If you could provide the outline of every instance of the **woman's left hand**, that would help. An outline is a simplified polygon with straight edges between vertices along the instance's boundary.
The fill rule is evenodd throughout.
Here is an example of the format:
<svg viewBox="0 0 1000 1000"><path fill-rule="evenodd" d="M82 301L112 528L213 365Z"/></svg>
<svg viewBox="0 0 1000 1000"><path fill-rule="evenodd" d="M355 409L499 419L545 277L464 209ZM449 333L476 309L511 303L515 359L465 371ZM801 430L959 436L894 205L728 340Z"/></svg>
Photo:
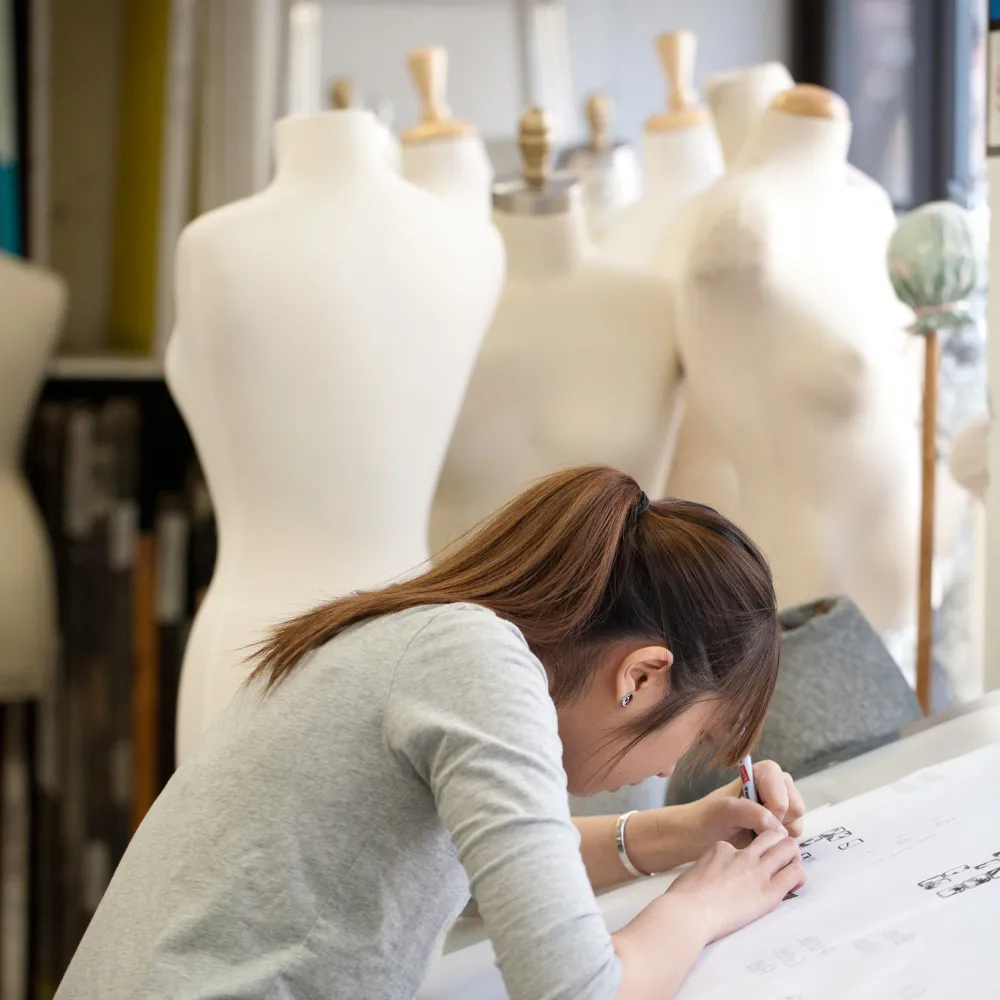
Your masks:
<svg viewBox="0 0 1000 1000"><path fill-rule="evenodd" d="M750 834L782 829L794 838L801 835L805 809L803 800L791 777L772 761L759 761L754 763L754 778L760 804L743 798L739 779L694 802L640 812L628 822L628 850L632 861L643 872L662 872L681 864L693 862L717 841L726 841L738 848L744 848L752 838ZM618 860L614 845L614 828L617 817L578 817L574 821L582 836L581 848L594 888L599 889L625 881L625 871Z"/></svg>
<svg viewBox="0 0 1000 1000"><path fill-rule="evenodd" d="M772 760L754 762L754 780L760 804L754 803L742 796L742 787L739 778L690 805L689 821L697 829L690 831L708 844L721 840L728 842L739 848L745 847L751 840L751 831L759 834L779 823L793 837L801 836L805 811L804 802L791 776Z"/></svg>

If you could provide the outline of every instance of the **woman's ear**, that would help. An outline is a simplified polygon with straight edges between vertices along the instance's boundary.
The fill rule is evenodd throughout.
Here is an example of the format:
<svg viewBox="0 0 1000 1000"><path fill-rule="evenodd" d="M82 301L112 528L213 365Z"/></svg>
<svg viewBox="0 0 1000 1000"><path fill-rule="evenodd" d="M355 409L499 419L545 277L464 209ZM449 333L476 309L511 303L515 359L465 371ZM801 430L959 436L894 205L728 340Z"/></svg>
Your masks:
<svg viewBox="0 0 1000 1000"><path fill-rule="evenodd" d="M672 653L666 647L652 645L633 650L621 659L616 669L615 682L616 697L620 707L626 709L649 708L664 697L669 685L669 673L673 660Z"/></svg>

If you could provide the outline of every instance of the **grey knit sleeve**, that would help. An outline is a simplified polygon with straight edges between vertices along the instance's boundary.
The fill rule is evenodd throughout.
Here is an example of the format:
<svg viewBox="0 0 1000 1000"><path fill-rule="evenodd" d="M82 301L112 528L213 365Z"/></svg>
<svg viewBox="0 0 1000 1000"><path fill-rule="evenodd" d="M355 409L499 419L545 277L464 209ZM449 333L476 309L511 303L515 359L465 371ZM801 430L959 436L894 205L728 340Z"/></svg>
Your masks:
<svg viewBox="0 0 1000 1000"><path fill-rule="evenodd" d="M511 1000L612 1000L620 984L622 971L579 853L579 835L571 820L555 708L549 696L545 671L516 628L483 609L467 605L444 606L413 640L396 669L385 721L388 746L425 781L466 871Z"/></svg>

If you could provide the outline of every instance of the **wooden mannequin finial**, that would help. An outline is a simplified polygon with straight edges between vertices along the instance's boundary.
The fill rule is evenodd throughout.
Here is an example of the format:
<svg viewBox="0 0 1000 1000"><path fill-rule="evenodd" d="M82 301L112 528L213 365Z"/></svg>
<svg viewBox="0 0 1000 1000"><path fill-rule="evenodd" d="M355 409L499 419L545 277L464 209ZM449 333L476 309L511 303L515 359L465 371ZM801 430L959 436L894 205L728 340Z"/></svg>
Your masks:
<svg viewBox="0 0 1000 1000"><path fill-rule="evenodd" d="M771 104L772 109L795 115L843 121L850 121L850 115L846 102L834 92L818 86L809 84L800 84L775 96Z"/></svg>
<svg viewBox="0 0 1000 1000"><path fill-rule="evenodd" d="M667 112L652 116L646 123L646 131L662 131L685 128L711 123L711 116L707 108L700 103L693 82L697 43L695 35L691 31L679 30L661 34L656 41L656 48L668 82Z"/></svg>
<svg viewBox="0 0 1000 1000"><path fill-rule="evenodd" d="M439 45L413 50L408 59L410 71L422 101L422 121L402 135L403 141L409 143L469 135L474 130L466 123L450 118L450 109L444 101L447 78L447 51Z"/></svg>
<svg viewBox="0 0 1000 1000"><path fill-rule="evenodd" d="M354 106L355 96L353 82L348 78L335 78L330 83L328 93L330 108L337 110L347 109Z"/></svg>
<svg viewBox="0 0 1000 1000"><path fill-rule="evenodd" d="M607 94L600 91L591 95L586 102L586 114L590 129L590 148L595 151L606 150L612 145L610 127L614 112L614 100Z"/></svg>
<svg viewBox="0 0 1000 1000"><path fill-rule="evenodd" d="M519 136L519 144L522 160L524 181L528 187L536 189L544 188L549 176L550 166L551 147L549 122L545 113L541 108L534 107L527 110L520 119Z"/></svg>

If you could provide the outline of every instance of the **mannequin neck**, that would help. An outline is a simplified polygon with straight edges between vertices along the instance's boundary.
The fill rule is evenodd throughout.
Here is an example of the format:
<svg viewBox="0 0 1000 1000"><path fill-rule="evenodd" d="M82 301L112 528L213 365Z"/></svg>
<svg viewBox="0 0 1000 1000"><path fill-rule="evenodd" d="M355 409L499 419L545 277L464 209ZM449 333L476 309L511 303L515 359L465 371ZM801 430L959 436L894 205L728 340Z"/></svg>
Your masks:
<svg viewBox="0 0 1000 1000"><path fill-rule="evenodd" d="M654 195L675 190L685 191L695 186L705 186L724 172L722 154L714 128L708 125L699 125L689 128L658 132L646 132L643 137L643 157L644 185L647 192Z"/></svg>
<svg viewBox="0 0 1000 1000"><path fill-rule="evenodd" d="M850 123L842 120L806 116L768 109L750 133L737 159L739 168L753 167L766 162L789 166L810 176L844 174L851 133Z"/></svg>
<svg viewBox="0 0 1000 1000"><path fill-rule="evenodd" d="M292 116L281 119L275 124L276 176L274 185L323 184L360 173L389 173L385 152L385 140L378 123L370 112L358 110L340 110L311 115Z"/></svg>
<svg viewBox="0 0 1000 1000"><path fill-rule="evenodd" d="M794 82L787 68L779 62L770 62L709 78L705 84L706 97L713 114L727 166L733 164L754 126L770 105L776 95L793 87Z"/></svg>
<svg viewBox="0 0 1000 1000"><path fill-rule="evenodd" d="M471 162L475 162L485 154L482 142L475 133L419 142L403 143L402 147L404 158L428 163L445 172L459 172Z"/></svg>
<svg viewBox="0 0 1000 1000"><path fill-rule="evenodd" d="M501 234L506 248L508 276L528 280L556 276L573 271L592 251L583 212L578 203L570 211L551 215L537 215L519 214L497 210L493 214L493 221Z"/></svg>
<svg viewBox="0 0 1000 1000"><path fill-rule="evenodd" d="M492 180L492 168L482 143L477 135L463 135L437 140L404 144L402 148L402 167L404 176L412 182L474 211L485 220L490 211L490 184Z"/></svg>

